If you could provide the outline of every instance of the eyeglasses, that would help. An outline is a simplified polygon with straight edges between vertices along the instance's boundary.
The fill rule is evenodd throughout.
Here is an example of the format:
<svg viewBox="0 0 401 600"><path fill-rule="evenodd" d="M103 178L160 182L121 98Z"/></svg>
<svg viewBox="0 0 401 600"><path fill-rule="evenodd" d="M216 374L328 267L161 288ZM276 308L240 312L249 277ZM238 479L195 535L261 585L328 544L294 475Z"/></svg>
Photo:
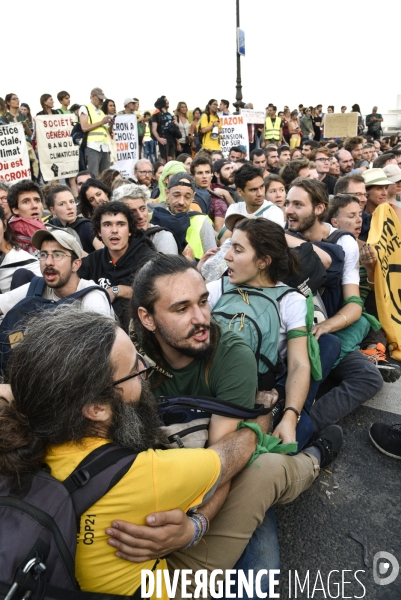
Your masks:
<svg viewBox="0 0 401 600"><path fill-rule="evenodd" d="M362 193L360 192L356 193L349 191L348 192L340 193L336 195L349 195L354 196L358 198L363 198L363 197L367 198L368 194L366 193Z"/></svg>
<svg viewBox="0 0 401 600"><path fill-rule="evenodd" d="M0 197L0 202L5 203L7 203L7 196L2 196L4 197Z"/></svg>
<svg viewBox="0 0 401 600"><path fill-rule="evenodd" d="M42 250L39 254L39 262L43 262L47 260L48 256L51 256L54 261L58 262L62 260L63 258L73 256L70 254L65 254L64 252L58 251L54 251L53 253L49 253Z"/></svg>
<svg viewBox="0 0 401 600"><path fill-rule="evenodd" d="M326 157L322 158L319 158L315 159L316 163L317 161L326 162L330 162L330 157Z"/></svg>
<svg viewBox="0 0 401 600"><path fill-rule="evenodd" d="M153 171L137 171L138 174L145 175L153 175Z"/></svg>
<svg viewBox="0 0 401 600"><path fill-rule="evenodd" d="M154 367L150 366L146 360L141 354L137 353L138 361L138 367L143 366L145 368L138 371L113 382L110 387L113 387L130 379L134 378L138 376L144 381L148 380L154 371Z"/></svg>

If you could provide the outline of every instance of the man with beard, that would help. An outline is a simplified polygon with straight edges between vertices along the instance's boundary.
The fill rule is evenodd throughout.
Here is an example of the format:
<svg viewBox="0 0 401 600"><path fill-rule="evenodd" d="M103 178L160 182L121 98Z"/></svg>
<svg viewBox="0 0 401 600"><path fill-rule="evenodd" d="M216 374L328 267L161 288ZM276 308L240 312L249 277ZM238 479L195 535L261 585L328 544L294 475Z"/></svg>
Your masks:
<svg viewBox="0 0 401 600"><path fill-rule="evenodd" d="M97 286L93 280L80 278L78 272L82 262L82 248L76 238L65 231L59 230L40 230L33 235L32 242L39 252L40 269L46 283L42 296L47 299L56 302L90 286ZM113 316L114 312L104 292L99 287L99 290L92 290L82 297L81 302L82 308ZM31 284L27 283L0 296L0 314L5 315L19 302L27 296Z"/></svg>
<svg viewBox="0 0 401 600"><path fill-rule="evenodd" d="M376 366L370 362L359 350L354 350L340 356L341 360L332 371L330 375L338 385L322 396L313 406L309 415L317 431L322 428L341 419L380 390L383 384L383 380ZM336 229L330 224L325 222L324 218L328 204L328 193L325 185L317 180L298 178L293 181L287 194L285 209L289 231L298 234L310 242L323 242ZM360 298L359 289L359 250L357 242L352 235L343 235L334 242L344 250L344 258L341 279L343 305L337 313L313 327L312 332L317 340L321 335L342 331L361 319L363 303ZM355 345L358 349L364 333ZM330 244L326 242L324 250L329 248ZM343 347L345 341L340 334Z"/></svg>
<svg viewBox="0 0 401 600"><path fill-rule="evenodd" d="M144 158L137 161L134 167L134 182L140 185L145 185L151 192L153 188L152 184L153 170L152 163L147 159Z"/></svg>
<svg viewBox="0 0 401 600"><path fill-rule="evenodd" d="M213 163L213 173L217 183L213 183L209 186L212 192L211 196L209 216L213 220L215 232L220 232L224 225L224 221L228 206L235 203L240 199L238 194L232 186L234 182L234 168L231 162L225 159L221 159Z"/></svg>
<svg viewBox="0 0 401 600"><path fill-rule="evenodd" d="M212 321L205 282L196 268L182 257L159 255L144 265L136 275L132 303L132 315L137 343L154 369L149 381L156 396L209 396L246 407L254 406L257 386L256 362L252 351L240 336L228 330L224 331ZM179 547L187 517L172 510L157 517L161 519L154 523L157 528L140 527L119 521L111 531L114 539L112 543L123 552L122 557L138 560L142 552L154 552L155 544L163 551L160 555ZM248 556L241 558L235 569L245 568L243 561L252 557L249 568L272 568L276 534L267 515L267 523L263 522L263 542L247 549ZM212 447L225 436L233 435L239 423L237 419L213 415L208 429L208 447ZM229 485L219 489L212 498L216 512L224 505L210 526L218 525L227 505L230 506L235 486L233 481L231 492ZM252 496L254 485L260 486L262 496L267 492L263 467L260 463L252 474L247 469L235 480L239 483L245 473L249 477L246 497ZM223 553L232 553L231 541L221 551L220 561L214 568L227 569L227 557ZM232 531L243 526L233 519L227 527ZM208 538L204 538L209 548L209 564L213 564ZM170 540L166 542L163 528L169 531ZM236 508L244 510L245 506L240 501ZM153 542L149 551L148 542L151 538ZM252 509L247 507L245 513L252 513Z"/></svg>
<svg viewBox="0 0 401 600"><path fill-rule="evenodd" d="M315 446L295 457L265 454L257 459L258 465L245 470L239 483L234 482L231 497L221 512L226 521L219 515L207 535L208 518L202 513L214 517L209 500L216 489L229 485L232 477L245 467L257 446L257 437L251 427L245 426L208 448L167 450L154 449L160 438L157 408L145 382L152 371L144 358L137 353L130 339L112 319L74 307L61 307L35 320L13 352L10 360L9 377L13 401L1 403L0 434L3 450L0 456L0 475L16 483L21 475L36 474L41 463L46 462L55 478L63 482L81 462L110 442L139 454L121 465L117 459L114 482L93 506L82 515L78 534L75 566L76 576L81 590L130 596L140 587L142 569L154 569L179 568L185 563L193 570L233 564L270 504L278 500L289 501L313 482L318 472L319 454L326 454ZM203 504L201 513L186 519L188 526L185 533L190 549L156 561L143 555L137 564L119 559L107 542L105 531L115 516L142 525L151 511L165 511L174 508L186 512ZM254 419L261 432L267 432L269 416ZM198 330L187 343L200 349L202 335ZM259 491L257 474L266 477L263 493ZM203 545L195 546L204 534L209 548L205 556ZM49 359L57 369L57 377L49 377ZM248 500L249 480L253 476L254 492ZM162 599L168 600L167 588L162 583ZM98 473L98 485L104 486L103 473Z"/></svg>

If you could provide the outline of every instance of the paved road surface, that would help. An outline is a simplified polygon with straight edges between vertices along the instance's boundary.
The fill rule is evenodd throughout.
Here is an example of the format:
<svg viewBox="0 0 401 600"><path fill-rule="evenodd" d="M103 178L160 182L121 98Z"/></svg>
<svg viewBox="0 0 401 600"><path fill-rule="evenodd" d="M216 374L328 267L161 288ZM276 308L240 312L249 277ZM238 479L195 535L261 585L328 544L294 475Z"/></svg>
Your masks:
<svg viewBox="0 0 401 600"><path fill-rule="evenodd" d="M399 576L392 584L380 586L374 583L372 566L368 567L364 564L364 550L361 544L348 536L350 531L364 539L367 546L367 557L372 565L374 555L381 550L394 554L401 566L401 461L392 459L382 454L371 444L368 434L369 426L372 422L401 423L401 380L393 384L385 384L381 392L340 423L344 430L344 445L338 460L328 468L332 473L322 472L314 485L291 505L278 507L276 511L278 522L282 563L280 582L280 598L364 598L368 600L401 600L401 569ZM306 584L302 593L298 584L295 596L295 569L302 586L309 570L309 595ZM332 585L328 590L327 579L329 572L336 569L341 572L331 574ZM341 582L342 570L350 570L344 574L344 590L334 584ZM354 574L358 570L365 570L356 575L364 587L356 580ZM389 567L384 577L393 570ZM315 583L317 588L312 596Z"/></svg>

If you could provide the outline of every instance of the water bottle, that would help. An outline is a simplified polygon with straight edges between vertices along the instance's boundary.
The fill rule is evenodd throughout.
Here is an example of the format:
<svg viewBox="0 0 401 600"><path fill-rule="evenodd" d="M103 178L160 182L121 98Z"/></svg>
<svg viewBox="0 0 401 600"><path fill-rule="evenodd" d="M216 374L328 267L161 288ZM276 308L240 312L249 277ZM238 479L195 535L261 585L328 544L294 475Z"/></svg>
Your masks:
<svg viewBox="0 0 401 600"><path fill-rule="evenodd" d="M227 264L224 258L227 252L231 246L231 238L228 238L222 245L219 251L207 260L202 267L202 274L206 281L214 281L220 279L224 273L227 269Z"/></svg>

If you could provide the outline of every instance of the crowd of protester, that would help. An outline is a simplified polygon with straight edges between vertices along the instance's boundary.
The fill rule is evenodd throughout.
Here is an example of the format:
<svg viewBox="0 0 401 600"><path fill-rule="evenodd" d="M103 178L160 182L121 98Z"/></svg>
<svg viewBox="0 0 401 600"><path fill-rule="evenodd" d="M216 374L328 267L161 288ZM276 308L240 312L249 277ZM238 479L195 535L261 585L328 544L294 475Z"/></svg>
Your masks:
<svg viewBox="0 0 401 600"><path fill-rule="evenodd" d="M389 356L390 345L378 319L374 279L378 255L367 241L375 208L387 202L401 220L401 134L382 137L382 117L375 106L365 122L356 104L358 135L344 139L325 137L322 106L278 109L269 103L264 125L248 125L249 146L232 146L225 158L219 141L220 116L230 114L230 102L211 99L203 110L180 101L172 114L166 96L158 97L151 111L139 112L139 99L126 97L123 112L137 116L140 154L129 179L112 168L115 156L112 128L117 104L95 87L87 105L71 105L68 92L59 92L57 111L50 93L41 96L42 114L75 113L87 139L78 174L72 180L43 182L35 150L35 127L29 106L10 93L0 103L0 123L22 122L29 147L33 176L10 186L0 180L0 310L5 328L17 306L34 293L58 306L31 323L9 356L1 391L0 448L0 475L15 479L46 461L56 478L62 480L92 451L109 441L141 453L123 477L98 503L95 533L98 548L78 543L76 576L83 590L129 595L139 589L141 569L164 569L267 569L279 565L273 504L290 502L314 482L319 470L337 457L344 437L337 423L401 374L401 369ZM250 410L258 402L274 410L250 422L213 413L205 440L190 450L178 436L171 450L159 450L162 439L154 397L209 396ZM374 423L369 436L380 451L401 459L400 427ZM289 456L262 451L266 432L291 447ZM48 352L53 358L51 366L40 358ZM206 558L201 539L208 544Z"/></svg>

